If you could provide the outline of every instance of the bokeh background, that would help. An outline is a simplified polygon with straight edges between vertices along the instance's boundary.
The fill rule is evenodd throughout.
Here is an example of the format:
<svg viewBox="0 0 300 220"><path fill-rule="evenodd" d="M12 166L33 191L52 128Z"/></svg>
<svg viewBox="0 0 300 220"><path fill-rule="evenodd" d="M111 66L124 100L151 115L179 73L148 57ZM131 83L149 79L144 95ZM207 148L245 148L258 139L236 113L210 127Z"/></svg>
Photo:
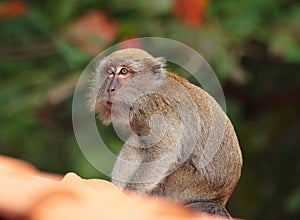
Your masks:
<svg viewBox="0 0 300 220"><path fill-rule="evenodd" d="M41 170L63 174L69 171L74 171L83 177L107 178L90 165L80 151L73 134L71 112L73 91L78 78L88 63L101 51L114 44L132 38L149 36L170 38L185 43L203 55L215 71L223 87L227 103L227 112L237 130L244 157L244 165L241 180L227 207L233 216L250 219L300 219L300 34L300 2L296 0L222 0L154 0L150 1L130 0L42 0L38 1L20 0L6 0L0 3L0 153L29 161ZM99 124L104 141L116 152L122 143L113 134L112 127L104 128Z"/></svg>

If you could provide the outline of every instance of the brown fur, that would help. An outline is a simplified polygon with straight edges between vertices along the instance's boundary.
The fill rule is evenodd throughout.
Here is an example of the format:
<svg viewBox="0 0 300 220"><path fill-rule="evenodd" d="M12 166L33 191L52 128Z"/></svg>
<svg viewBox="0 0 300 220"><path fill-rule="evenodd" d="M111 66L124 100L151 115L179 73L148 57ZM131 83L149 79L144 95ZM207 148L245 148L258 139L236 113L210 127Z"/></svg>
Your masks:
<svg viewBox="0 0 300 220"><path fill-rule="evenodd" d="M229 216L225 208L226 203L230 197L239 179L242 165L242 157L238 141L233 127L230 121L222 109L210 95L200 88L190 83L186 80L172 73L168 72L163 69L163 61L160 66L158 60L143 52L141 57L147 57L147 62L143 65L150 65L144 67L147 71L139 70L139 74L153 70L154 73L159 74L164 78L164 84L157 89L157 94L148 94L142 97L132 104L129 117L130 122L130 126L134 133L124 145L121 150L119 158L116 162L112 175L113 182L122 188L148 194L163 196L183 203L195 210L207 212L213 214L225 216ZM170 150L174 149L182 128L181 123L182 118L178 110L178 106L184 107L191 101L195 103L195 108L200 119L199 124L201 132L196 134L197 144L188 159L182 162L182 155L163 161L161 167L155 168L138 166L135 168L127 167L122 161L122 159L140 164L147 163L158 160L164 157ZM200 167L201 160L201 156L210 145L205 145L209 139L210 135L214 135L218 138L219 130L222 130L223 123L224 133L220 142L220 146L211 160L204 167ZM149 119L154 115L162 115L167 125L163 138L156 142L155 137L142 139L151 132ZM126 51L117 51L108 57L112 64L115 55L119 63L122 58L126 61L139 58L139 50L133 49L129 49L130 55L127 60ZM104 102L96 102L96 112L98 112L106 124L109 123L110 117ZM178 85L181 85L188 92L190 99L184 94L178 91ZM143 182L139 183L134 181L143 178L149 178L150 182ZM122 175L126 176L128 181L122 182L117 177ZM150 179L158 173L164 176L154 180ZM106 97L105 90L100 90L98 96ZM168 97L171 93L177 101L173 102ZM210 126L215 123L221 126L214 127L210 131ZM155 64L151 67L151 58ZM140 147L132 147L133 144ZM181 146L184 148L189 146Z"/></svg>

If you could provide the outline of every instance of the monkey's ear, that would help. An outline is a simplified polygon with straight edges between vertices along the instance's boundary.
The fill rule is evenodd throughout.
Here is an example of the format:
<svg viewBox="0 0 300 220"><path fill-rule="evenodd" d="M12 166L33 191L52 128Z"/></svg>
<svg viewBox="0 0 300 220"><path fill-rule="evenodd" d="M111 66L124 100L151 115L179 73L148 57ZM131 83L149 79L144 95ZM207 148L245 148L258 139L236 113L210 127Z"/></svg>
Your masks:
<svg viewBox="0 0 300 220"><path fill-rule="evenodd" d="M166 63L166 59L163 57L156 57L158 58L153 58L153 72L156 73L163 73L165 70Z"/></svg>

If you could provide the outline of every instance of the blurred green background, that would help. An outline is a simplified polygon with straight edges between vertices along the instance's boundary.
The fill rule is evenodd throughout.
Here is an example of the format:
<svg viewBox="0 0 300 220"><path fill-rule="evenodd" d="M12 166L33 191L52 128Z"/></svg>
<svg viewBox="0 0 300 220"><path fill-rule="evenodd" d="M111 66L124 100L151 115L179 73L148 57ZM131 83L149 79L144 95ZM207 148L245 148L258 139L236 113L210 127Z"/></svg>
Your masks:
<svg viewBox="0 0 300 220"><path fill-rule="evenodd" d="M151 1L129 0L84 0L46 0L36 1L7 0L0 3L0 153L29 161L41 170L63 174L69 171L73 171L86 178L104 178L82 155L73 134L71 112L73 91L78 78L88 63L101 51L116 43L130 38L150 36L170 38L185 43L199 52L210 64L220 79L226 97L228 113L236 129L243 152L244 165L241 179L235 192L228 205L229 210L233 216L250 219L300 219L300 41L300 2L296 0L223 0L155 0ZM102 136L113 149L118 149L121 143L112 136L112 127L103 130Z"/></svg>

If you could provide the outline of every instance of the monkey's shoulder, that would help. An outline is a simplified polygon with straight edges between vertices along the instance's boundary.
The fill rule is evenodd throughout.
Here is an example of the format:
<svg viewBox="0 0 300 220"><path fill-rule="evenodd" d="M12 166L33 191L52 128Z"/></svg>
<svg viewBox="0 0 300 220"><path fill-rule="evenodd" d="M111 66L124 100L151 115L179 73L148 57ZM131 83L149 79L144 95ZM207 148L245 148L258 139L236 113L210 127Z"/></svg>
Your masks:
<svg viewBox="0 0 300 220"><path fill-rule="evenodd" d="M202 93L206 93L203 89L198 86L195 85L189 82L187 79L180 76L174 73L166 71L165 73L169 79L174 80L180 84L181 85L185 87L193 92L195 92L195 91L199 93L199 92Z"/></svg>
<svg viewBox="0 0 300 220"><path fill-rule="evenodd" d="M181 84L183 84L183 85L188 83L190 82L186 79L177 75L174 73L167 71L165 73L168 77L177 81Z"/></svg>
<svg viewBox="0 0 300 220"><path fill-rule="evenodd" d="M171 81L175 80L175 82L180 84L182 86L188 91L189 95L191 95L194 100L197 99L201 99L202 101L210 99L210 95L204 90L198 86L195 85L191 83L186 79L171 72L166 71L165 73L169 79L170 80L171 78ZM176 89L176 88L177 87L173 88Z"/></svg>

